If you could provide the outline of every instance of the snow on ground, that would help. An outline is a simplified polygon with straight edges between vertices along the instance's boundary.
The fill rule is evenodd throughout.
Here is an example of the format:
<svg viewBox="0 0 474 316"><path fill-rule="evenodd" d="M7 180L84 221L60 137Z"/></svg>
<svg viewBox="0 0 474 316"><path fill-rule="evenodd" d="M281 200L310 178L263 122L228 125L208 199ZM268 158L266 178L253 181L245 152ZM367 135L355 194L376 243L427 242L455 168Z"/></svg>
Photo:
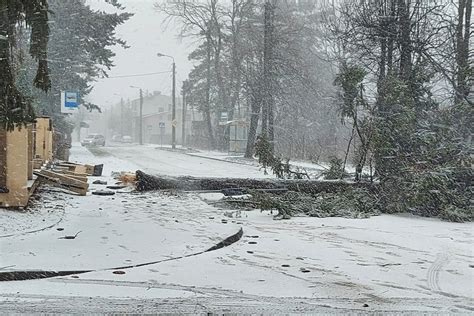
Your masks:
<svg viewBox="0 0 474 316"><path fill-rule="evenodd" d="M9 266L11 270L32 269L55 270L101 269L153 261L192 253L205 250L240 229L237 225L230 223L224 226L213 208L196 197L188 196L172 196L155 193L138 194L125 189L112 196L101 196L91 195L70 197L53 189L52 193L44 190L45 200L56 200L58 207L63 204L63 209L57 211L56 218L61 218L54 227L29 234L21 225L30 225L24 221L35 216L48 218L48 223L55 220L49 220L50 214L55 212L55 205L46 204L39 208L36 214L30 210L26 218L22 213L10 212L9 216L3 218L10 228L10 236L12 228L9 218L15 218L14 223L20 223L18 232L12 236L3 238L1 244L2 256L0 266ZM104 178L92 177L89 182L99 179L104 180L113 185L115 180L110 177L111 171L123 168L134 168L133 163L124 163L112 157L94 157L84 148L75 147L72 153L74 161L92 164L104 163ZM73 240L60 239L67 235L77 234L77 238ZM91 184L90 190L103 189L105 186ZM197 214L204 216L206 220L196 221ZM154 237L149 242L147 237ZM46 225L40 224L39 229Z"/></svg>
<svg viewBox="0 0 474 316"><path fill-rule="evenodd" d="M209 159L213 160L230 162L255 167L259 167L258 159L254 158L245 158L243 154L213 151L193 150L187 150L179 148L184 151L185 151L187 155ZM292 160L289 161L291 166L305 170L311 178L319 179L322 177L322 173L330 169L330 164L323 162L318 163L309 161L299 160ZM345 171L351 174L355 173L356 169L350 162L346 162ZM363 170L363 173L369 175L370 173L370 168L366 166ZM166 147L164 148L170 151L170 148ZM271 169L267 171L271 174Z"/></svg>
<svg viewBox="0 0 474 316"><path fill-rule="evenodd" d="M121 193L111 197L93 196L82 197L66 206L62 222L50 229L26 235L1 239L2 260L0 266L11 266L10 270L34 269L59 270L103 269L160 260L206 250L223 239L237 232L241 228L232 223L224 224L220 222L222 217L217 217L212 207L193 197L165 196L157 194L141 195ZM67 235L73 235L80 232L75 240L59 239ZM206 216L206 220L196 221L196 214ZM58 231L59 226L64 231ZM213 220L207 218L213 216Z"/></svg>
<svg viewBox="0 0 474 316"><path fill-rule="evenodd" d="M230 162L259 168L258 160L250 158L246 158L241 154L226 153L214 151L194 151L186 153L191 156L198 157L220 161ZM310 176L314 178L318 178L324 170L330 169L327 164L318 164L306 161L291 160L290 163L292 166L301 168L307 171ZM350 166L345 167L349 172L353 172L353 168ZM271 170L268 171L271 173Z"/></svg>
<svg viewBox="0 0 474 316"><path fill-rule="evenodd" d="M45 194L40 196L36 196L38 200L33 199L30 203L32 207L24 210L12 212L11 210L1 209L0 207L0 238L11 236L20 236L24 234L33 233L50 228L60 223L64 215L64 208L63 197L59 198L51 194ZM43 188L37 191L43 192Z"/></svg>
<svg viewBox="0 0 474 316"><path fill-rule="evenodd" d="M150 174L161 174L173 176L217 177L246 178L259 178L272 177L267 175L257 166L247 166L243 167L237 164L224 161L212 160L200 157L195 157L185 154L168 150L161 150L155 146L146 146L140 147L137 145L120 145L116 144L106 148L107 153L113 154L113 156L122 160L133 161L140 170Z"/></svg>
<svg viewBox="0 0 474 316"><path fill-rule="evenodd" d="M319 218L298 217L283 221L274 221L268 212L252 211L231 212L215 208L204 202L219 199L221 194L192 194L176 196L153 193L121 193L111 197L75 197L67 201L61 225L66 230L58 232L55 227L38 232L0 238L1 257L0 272L22 268L93 268L99 270L79 275L31 281L0 282L0 310L7 312L84 313L122 312L145 313L255 313L271 315L279 313L403 312L454 313L469 313L474 311L474 256L473 249L474 235L472 223L452 223L406 215L383 215L367 219ZM113 171L143 169L147 161L153 161L154 148L147 148L143 153L131 147L121 152L118 147L104 148L104 155L94 157L83 148L73 147L73 160L91 163L105 162L105 179ZM198 252L236 232L242 226L245 234L239 242L220 250L124 270L125 274L118 275L102 268L146 262ZM188 167L205 163L201 159L182 154L157 151L155 160L146 171L176 175L180 160ZM206 160L204 169L195 170L197 176L207 170L217 177L225 164L233 174L252 174L254 170L242 165ZM56 238L80 230L84 231L74 240L61 240ZM222 218L228 218L228 224L222 224Z"/></svg>

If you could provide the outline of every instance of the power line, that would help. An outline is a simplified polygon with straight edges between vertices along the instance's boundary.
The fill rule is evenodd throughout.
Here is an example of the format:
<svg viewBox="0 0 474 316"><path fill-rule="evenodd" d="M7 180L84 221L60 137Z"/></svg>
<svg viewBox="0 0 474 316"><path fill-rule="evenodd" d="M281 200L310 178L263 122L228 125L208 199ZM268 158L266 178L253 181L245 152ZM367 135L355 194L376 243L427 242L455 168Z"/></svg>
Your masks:
<svg viewBox="0 0 474 316"><path fill-rule="evenodd" d="M144 76L148 76L160 74L170 73L173 71L161 71L163 72L146 73L140 74L122 75L116 76L112 76L101 78L104 79L109 79L122 78L137 77Z"/></svg>

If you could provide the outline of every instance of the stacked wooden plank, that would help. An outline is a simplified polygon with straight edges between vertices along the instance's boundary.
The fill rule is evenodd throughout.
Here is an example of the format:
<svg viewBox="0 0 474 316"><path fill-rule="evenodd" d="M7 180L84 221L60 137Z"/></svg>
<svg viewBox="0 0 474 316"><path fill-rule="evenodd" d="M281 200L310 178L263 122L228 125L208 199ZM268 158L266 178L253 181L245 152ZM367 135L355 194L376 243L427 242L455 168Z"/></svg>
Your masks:
<svg viewBox="0 0 474 316"><path fill-rule="evenodd" d="M41 170L34 171L34 174L40 178L42 182L73 192L77 194L85 196L87 192L89 185L87 181L87 176L84 175L71 173L67 174L60 170L49 170L43 169Z"/></svg>
<svg viewBox="0 0 474 316"><path fill-rule="evenodd" d="M104 165L93 165L83 164L85 165L69 162L59 162L57 165L58 167L67 169L70 172L72 172L76 174L85 174L91 176L101 176L102 172L102 166Z"/></svg>
<svg viewBox="0 0 474 316"><path fill-rule="evenodd" d="M80 164L62 161L52 165L50 170L43 169L35 171L35 175L41 178L42 182L50 184L75 193L81 195L86 195L89 185L87 181L88 176L100 176L102 172L102 165L94 165Z"/></svg>

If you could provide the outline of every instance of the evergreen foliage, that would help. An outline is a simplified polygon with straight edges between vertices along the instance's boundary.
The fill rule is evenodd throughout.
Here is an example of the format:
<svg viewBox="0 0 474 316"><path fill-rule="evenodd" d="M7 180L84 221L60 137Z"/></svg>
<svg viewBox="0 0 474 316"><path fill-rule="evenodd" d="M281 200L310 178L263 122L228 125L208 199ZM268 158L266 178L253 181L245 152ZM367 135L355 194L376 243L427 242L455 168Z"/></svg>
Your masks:
<svg viewBox="0 0 474 316"><path fill-rule="evenodd" d="M472 123L472 106L466 86L473 82L469 71L469 55L464 54L469 45L460 29L469 28L472 3L460 0L457 10L463 13L440 21L439 27L432 24L445 12L456 12L449 2L432 3L422 7L408 1L378 0L378 6L364 1L359 5L344 1L342 12L343 21L350 27L335 33L344 42L349 58L343 59L335 84L340 88L341 118L351 118L357 131L361 125L357 117L357 108L366 109L363 113L369 123L369 139L372 143L364 142L364 133L359 133L361 143L374 155L376 175L382 189L378 193L380 209L385 212L410 212L424 216L435 216L454 221L473 221L472 198L473 194L472 147L471 141ZM455 53L450 56L443 55L442 63L455 65L452 77L448 75L451 71L450 66L442 67L438 61L440 50L450 44L444 43L434 52L429 45L440 44L440 33L456 27L458 44L448 50ZM434 85L452 84L452 99L434 95ZM375 93L370 99L363 88L375 80ZM441 70L445 81L436 76L436 70ZM389 20L380 16L391 16Z"/></svg>
<svg viewBox="0 0 474 316"><path fill-rule="evenodd" d="M272 211L275 210L279 213L275 214L275 219L287 219L293 216L304 215L314 217L321 217L369 218L368 217L380 214L378 202L376 195L368 190L363 188L354 188L339 192L312 194L291 191L281 195L271 194L259 191L251 191L251 197L244 200L247 207L250 202L263 211L268 210Z"/></svg>
<svg viewBox="0 0 474 316"><path fill-rule="evenodd" d="M256 142L255 147L256 155L258 158L259 163L262 167L265 173L268 174L267 169L271 169L273 173L277 178L284 179L302 179L306 178L309 179L309 176L306 171L298 167L294 167L290 165L290 159L283 159L277 155L275 155L273 147L265 134L258 136Z"/></svg>
<svg viewBox="0 0 474 316"><path fill-rule="evenodd" d="M29 53L33 59L36 66L34 78L32 81L34 86L39 89L47 92L51 88L51 83L49 75L47 48L49 32L48 15L48 0L0 0L0 118L0 128L11 130L16 127L32 121L34 118L34 113L30 99L25 97L15 83L16 71L15 64L16 62L14 53L16 48L17 35L22 29L26 27L30 29L29 47Z"/></svg>
<svg viewBox="0 0 474 316"><path fill-rule="evenodd" d="M342 179L349 176L350 175L346 172L344 167L343 160L336 157L332 157L329 162L329 169L324 171L322 173L325 179L330 180Z"/></svg>
<svg viewBox="0 0 474 316"><path fill-rule="evenodd" d="M98 105L85 102L84 98L91 92L93 81L98 78L107 76L107 72L114 66L112 60L115 55L110 48L117 45L127 48L127 44L115 34L116 27L126 22L133 15L129 13L109 13L94 10L81 1L71 1L49 0L50 19L50 30L49 43L47 52L50 59L49 71L52 82L50 94L30 86L29 82L34 75L31 71L31 66L34 61L26 56L21 59L21 67L18 71L18 85L23 93L33 100L34 108L39 115L53 116L55 127L60 131L70 135L74 126L69 122L65 120L65 116L60 113L60 91L77 91L81 97L81 105L90 110L101 110ZM28 45L27 33L20 37L20 45ZM70 15L71 11L75 13L76 18L71 19ZM112 4L121 8L118 2L114 0Z"/></svg>

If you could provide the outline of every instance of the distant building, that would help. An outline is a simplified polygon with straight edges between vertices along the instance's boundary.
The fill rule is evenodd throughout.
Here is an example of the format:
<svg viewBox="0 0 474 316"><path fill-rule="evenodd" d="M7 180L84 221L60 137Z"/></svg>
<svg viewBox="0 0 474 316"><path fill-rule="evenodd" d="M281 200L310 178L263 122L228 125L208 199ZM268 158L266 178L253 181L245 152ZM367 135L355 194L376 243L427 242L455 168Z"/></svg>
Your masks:
<svg viewBox="0 0 474 316"><path fill-rule="evenodd" d="M285 0L279 3L281 4L285 4L296 9L300 11L312 11L316 9L318 9L322 7L334 5L337 0Z"/></svg>
<svg viewBox="0 0 474 316"><path fill-rule="evenodd" d="M158 90L150 94L144 93L143 100L143 108L142 112L143 118L143 139L144 143L161 144L171 144L172 124L172 97L161 94ZM135 142L139 142L140 102L139 98L131 101L131 107L133 119L133 137ZM182 98L176 98L176 140L177 144L181 144L182 136L182 117L183 115ZM191 134L192 119L199 119L200 115L192 109L187 109L185 119L185 135L187 139Z"/></svg>

